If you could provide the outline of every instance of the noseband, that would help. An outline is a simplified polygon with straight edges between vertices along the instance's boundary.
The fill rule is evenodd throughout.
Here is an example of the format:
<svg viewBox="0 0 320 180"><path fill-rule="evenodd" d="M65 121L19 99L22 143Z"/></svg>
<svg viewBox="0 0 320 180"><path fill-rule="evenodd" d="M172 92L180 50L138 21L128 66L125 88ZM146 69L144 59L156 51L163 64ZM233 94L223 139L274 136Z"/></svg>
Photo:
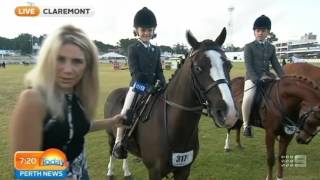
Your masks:
<svg viewBox="0 0 320 180"><path fill-rule="evenodd" d="M298 127L300 131L305 131L305 133L312 137L313 137L320 131L317 131L314 133L311 132L304 127L307 122L309 117L312 113L319 112L320 110L318 106L313 106L315 107L310 107L306 112L302 113L302 114L299 118L297 126ZM320 119L318 119L319 120L320 122Z"/></svg>

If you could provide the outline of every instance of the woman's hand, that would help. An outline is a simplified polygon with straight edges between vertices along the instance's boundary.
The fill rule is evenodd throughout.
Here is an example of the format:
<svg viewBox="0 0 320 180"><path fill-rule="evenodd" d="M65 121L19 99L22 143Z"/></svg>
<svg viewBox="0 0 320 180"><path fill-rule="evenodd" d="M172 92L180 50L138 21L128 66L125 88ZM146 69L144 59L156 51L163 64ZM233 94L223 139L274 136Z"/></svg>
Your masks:
<svg viewBox="0 0 320 180"><path fill-rule="evenodd" d="M124 126L124 121L128 118L124 115L118 114L114 116L113 115L112 120L114 124L114 126L119 127L129 127L125 125Z"/></svg>
<svg viewBox="0 0 320 180"><path fill-rule="evenodd" d="M124 125L124 121L126 120L126 116L120 114L116 114L115 116L108 118L100 120L93 121L90 130L91 132L99 130L103 130L108 129L115 127L122 127L126 128L129 126Z"/></svg>

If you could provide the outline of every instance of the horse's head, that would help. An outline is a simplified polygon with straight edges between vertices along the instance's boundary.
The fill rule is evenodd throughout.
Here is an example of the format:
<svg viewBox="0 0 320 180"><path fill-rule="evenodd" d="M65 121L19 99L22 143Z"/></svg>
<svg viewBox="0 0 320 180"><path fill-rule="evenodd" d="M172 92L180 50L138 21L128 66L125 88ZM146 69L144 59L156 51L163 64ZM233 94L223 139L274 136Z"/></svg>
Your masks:
<svg viewBox="0 0 320 180"><path fill-rule="evenodd" d="M296 139L299 144L308 144L313 138L320 130L320 106L312 106L310 109L310 106L302 106L302 107L300 111L300 116L298 124L299 128L299 130L297 134Z"/></svg>
<svg viewBox="0 0 320 180"><path fill-rule="evenodd" d="M229 86L230 78L229 74L232 67L231 62L227 60L227 58L224 52L221 47L226 37L226 31L225 27L215 41L209 40L205 40L199 43L196 38L192 35L190 31L187 32L187 39L193 50L189 55L191 63L191 69L193 82L196 93L201 102L207 104L208 108L208 112L210 116L214 119L216 124L221 127L232 127L238 119L238 113L236 109L233 97Z"/></svg>

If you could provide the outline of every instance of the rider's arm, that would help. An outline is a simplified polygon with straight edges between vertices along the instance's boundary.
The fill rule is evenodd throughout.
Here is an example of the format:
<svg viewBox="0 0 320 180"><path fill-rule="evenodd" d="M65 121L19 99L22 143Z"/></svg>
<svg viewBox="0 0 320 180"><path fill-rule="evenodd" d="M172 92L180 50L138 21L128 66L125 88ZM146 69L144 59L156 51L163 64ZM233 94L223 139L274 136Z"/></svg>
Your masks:
<svg viewBox="0 0 320 180"><path fill-rule="evenodd" d="M157 47L158 51L157 63L156 74L156 79L160 80L160 85L163 87L166 83L165 78L163 72L162 66L161 63L160 55L160 51Z"/></svg>
<svg viewBox="0 0 320 180"><path fill-rule="evenodd" d="M133 81L144 82L146 81L146 78L139 66L138 55L135 48L137 48L133 45L128 47L128 61L130 73L133 80Z"/></svg>
<svg viewBox="0 0 320 180"><path fill-rule="evenodd" d="M45 117L46 113L46 108L43 98L39 92L33 89L27 89L22 92L19 97L16 105L14 109L10 123L10 144L12 156L16 151L22 151L39 150L41 149L42 139L43 121Z"/></svg>
<svg viewBox="0 0 320 180"><path fill-rule="evenodd" d="M283 70L276 56L275 48L272 44L272 50L271 63L273 68L279 77L283 76L284 74Z"/></svg>
<svg viewBox="0 0 320 180"><path fill-rule="evenodd" d="M259 79L258 78L258 77L254 67L254 63L253 60L254 60L252 51L250 45L251 44L246 44L244 50L244 58L246 70L248 74L250 79L254 82Z"/></svg>

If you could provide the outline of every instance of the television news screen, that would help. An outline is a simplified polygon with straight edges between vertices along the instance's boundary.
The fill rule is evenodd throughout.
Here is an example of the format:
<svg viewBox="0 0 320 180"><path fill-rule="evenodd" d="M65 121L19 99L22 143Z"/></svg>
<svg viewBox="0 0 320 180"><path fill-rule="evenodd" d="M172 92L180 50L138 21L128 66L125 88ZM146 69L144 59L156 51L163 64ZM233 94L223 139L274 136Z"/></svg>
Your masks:
<svg viewBox="0 0 320 180"><path fill-rule="evenodd" d="M94 180L119 178L134 179L184 179L229 180L266 179L315 180L320 178L320 87L320 46L318 42L320 31L318 8L320 1L305 2L297 0L226 1L210 0L187 1L179 0L97 0L93 1L81 0L1 0L0 5L0 135L0 179L65 179ZM151 94L145 90L154 86L156 82L160 82Z"/></svg>

